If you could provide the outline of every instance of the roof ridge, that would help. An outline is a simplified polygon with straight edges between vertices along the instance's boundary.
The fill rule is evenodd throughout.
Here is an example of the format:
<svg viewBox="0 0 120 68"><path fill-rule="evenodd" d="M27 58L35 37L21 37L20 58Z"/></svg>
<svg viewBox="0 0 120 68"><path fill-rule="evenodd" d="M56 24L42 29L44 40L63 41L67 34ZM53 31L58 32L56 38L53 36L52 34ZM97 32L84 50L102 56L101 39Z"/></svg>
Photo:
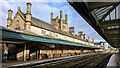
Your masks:
<svg viewBox="0 0 120 68"><path fill-rule="evenodd" d="M51 25L51 24L40 19L33 16L31 17L33 18L40 21L45 23ZM22 14L25 15L27 15L25 13L21 11Z"/></svg>
<svg viewBox="0 0 120 68"><path fill-rule="evenodd" d="M51 25L51 24L42 20L32 16L32 18L33 18L37 20L45 23Z"/></svg>
<svg viewBox="0 0 120 68"><path fill-rule="evenodd" d="M54 26L49 23L42 20L38 18L32 16L32 17L30 18L34 20L30 20L32 21L30 22L36 26L40 27L41 28L42 28L52 31L62 34L72 37L76 38L76 37L72 35L61 30L57 30ZM25 17L26 14L21 11L21 12ZM31 22L33 21L35 20L39 21L38 22ZM40 24L44 23L42 24L44 24L43 26L39 26L39 25ZM45 23L47 25L49 26L45 26ZM38 23L39 23L38 25L37 23ZM46 27L48 28L45 28Z"/></svg>

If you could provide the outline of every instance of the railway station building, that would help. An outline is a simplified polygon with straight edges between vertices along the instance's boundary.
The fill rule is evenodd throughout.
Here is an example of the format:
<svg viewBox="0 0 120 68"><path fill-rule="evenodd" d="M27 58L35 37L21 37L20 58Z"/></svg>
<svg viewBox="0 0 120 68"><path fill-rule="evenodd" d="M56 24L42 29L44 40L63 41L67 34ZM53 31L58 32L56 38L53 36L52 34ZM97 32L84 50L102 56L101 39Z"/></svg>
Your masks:
<svg viewBox="0 0 120 68"><path fill-rule="evenodd" d="M65 20L63 17L63 12L64 11L60 10L59 18L58 15L55 19L53 16L55 14L51 13L49 18L50 18L51 21L50 24L34 17L31 15L33 15L31 11L32 4L28 2L27 4L27 8L26 13L23 13L20 8L19 6L15 15L12 20L12 12L14 11L10 10L12 9L8 10L7 27L2 27L1 25L0 29L1 35L0 35L2 39L1 42L3 47L2 56L3 56L6 54L8 58L6 59L11 60L15 60L22 61L38 59L49 58L61 57L66 56L77 55L85 53L92 53L96 51L94 50L99 48L94 44L94 39L90 40L90 37L86 38L86 36L83 31L78 32L78 33L76 36L74 29L74 27L68 27L68 16L69 15L65 14Z"/></svg>

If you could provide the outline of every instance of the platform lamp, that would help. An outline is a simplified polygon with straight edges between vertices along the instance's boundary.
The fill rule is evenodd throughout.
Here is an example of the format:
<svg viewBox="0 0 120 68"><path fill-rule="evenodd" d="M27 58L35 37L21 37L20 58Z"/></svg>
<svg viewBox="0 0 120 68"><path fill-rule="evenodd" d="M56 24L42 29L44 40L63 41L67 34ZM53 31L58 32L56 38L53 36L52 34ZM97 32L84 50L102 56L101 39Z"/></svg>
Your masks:
<svg viewBox="0 0 120 68"><path fill-rule="evenodd" d="M53 48L51 49L55 48L55 44L50 44L49 46L48 44L49 48Z"/></svg>

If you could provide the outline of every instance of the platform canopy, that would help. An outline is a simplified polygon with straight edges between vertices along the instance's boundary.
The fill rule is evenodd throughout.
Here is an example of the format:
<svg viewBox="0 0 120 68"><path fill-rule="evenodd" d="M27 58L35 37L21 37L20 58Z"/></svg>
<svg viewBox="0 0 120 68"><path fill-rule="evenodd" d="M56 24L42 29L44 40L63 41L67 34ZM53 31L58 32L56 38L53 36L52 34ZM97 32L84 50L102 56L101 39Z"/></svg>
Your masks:
<svg viewBox="0 0 120 68"><path fill-rule="evenodd" d="M116 48L120 48L120 1L112 2L87 2L83 0L82 2L72 2L68 0L69 4L85 19L89 25L90 25L98 32L100 36L104 38L110 45Z"/></svg>
<svg viewBox="0 0 120 68"><path fill-rule="evenodd" d="M45 43L54 44L58 44L72 46L77 46L87 48L94 49L98 49L101 47L87 45L85 44L72 42L59 39L48 38L40 36L41 35L32 34L27 32L23 32L10 30L6 28L0 27L0 37L2 40L3 41L0 40L0 42L11 43L16 43L21 44L19 43L24 44L25 42L29 43L27 42L34 42ZM8 40L5 40L6 39ZM17 41L18 40L20 41Z"/></svg>

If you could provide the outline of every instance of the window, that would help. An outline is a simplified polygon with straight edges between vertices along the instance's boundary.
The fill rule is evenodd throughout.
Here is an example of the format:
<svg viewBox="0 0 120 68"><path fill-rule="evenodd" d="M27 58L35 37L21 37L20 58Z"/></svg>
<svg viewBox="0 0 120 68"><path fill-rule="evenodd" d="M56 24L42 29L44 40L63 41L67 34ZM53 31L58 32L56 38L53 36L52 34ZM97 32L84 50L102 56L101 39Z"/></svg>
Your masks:
<svg viewBox="0 0 120 68"><path fill-rule="evenodd" d="M56 34L56 38L58 38L58 34Z"/></svg>
<svg viewBox="0 0 120 68"><path fill-rule="evenodd" d="M52 36L52 32L49 32L49 35Z"/></svg>
<svg viewBox="0 0 120 68"><path fill-rule="evenodd" d="M52 36L54 37L55 35L56 34L52 32Z"/></svg>
<svg viewBox="0 0 120 68"><path fill-rule="evenodd" d="M19 20L16 21L15 29L18 29L16 30L20 29Z"/></svg>
<svg viewBox="0 0 120 68"><path fill-rule="evenodd" d="M49 32L51 31L46 31L46 35L49 35Z"/></svg>
<svg viewBox="0 0 120 68"><path fill-rule="evenodd" d="M42 30L42 34L45 35L46 35L46 31L44 30Z"/></svg>

